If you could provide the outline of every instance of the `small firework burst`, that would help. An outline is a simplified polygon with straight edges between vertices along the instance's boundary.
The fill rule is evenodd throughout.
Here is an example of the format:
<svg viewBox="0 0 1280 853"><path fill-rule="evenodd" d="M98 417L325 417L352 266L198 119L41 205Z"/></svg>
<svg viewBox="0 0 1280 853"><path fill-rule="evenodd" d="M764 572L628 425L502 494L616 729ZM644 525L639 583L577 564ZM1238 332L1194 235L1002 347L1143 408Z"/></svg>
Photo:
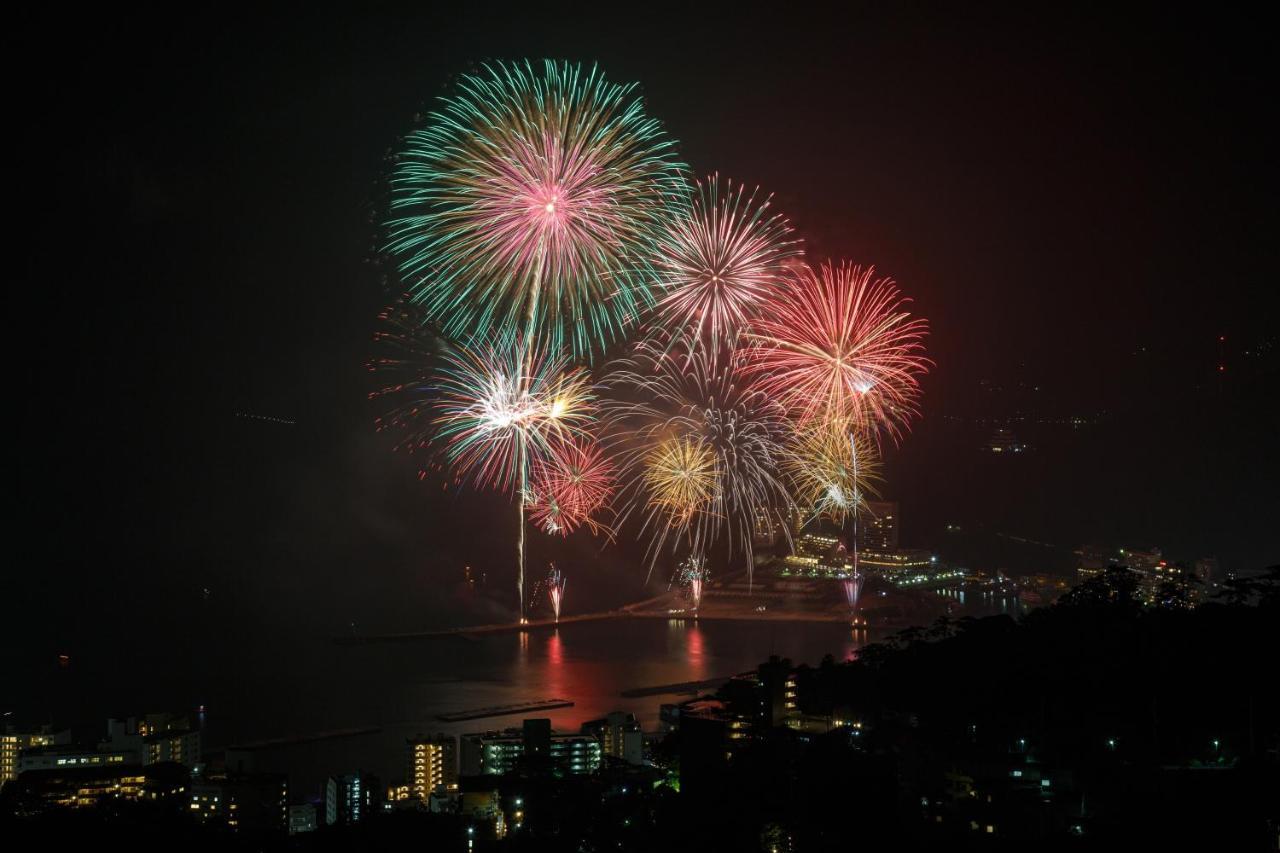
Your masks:
<svg viewBox="0 0 1280 853"><path fill-rule="evenodd" d="M585 524L595 533L609 530L596 517L607 505L616 488L615 468L596 442L585 439L571 439L552 445L550 454L537 460L533 468L532 489L534 500L530 508L530 518L547 533L566 535Z"/></svg>

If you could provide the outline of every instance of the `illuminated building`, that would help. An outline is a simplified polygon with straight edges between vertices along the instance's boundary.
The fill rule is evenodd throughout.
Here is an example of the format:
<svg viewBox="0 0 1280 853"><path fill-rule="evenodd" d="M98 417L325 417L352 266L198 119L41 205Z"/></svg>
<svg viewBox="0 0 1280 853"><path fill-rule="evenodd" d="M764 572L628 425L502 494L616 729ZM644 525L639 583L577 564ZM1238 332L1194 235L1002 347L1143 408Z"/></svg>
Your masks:
<svg viewBox="0 0 1280 853"><path fill-rule="evenodd" d="M1161 559L1157 565L1143 575L1138 583L1141 599L1150 606L1173 607L1195 607L1203 596L1197 571L1180 563L1169 563Z"/></svg>
<svg viewBox="0 0 1280 853"><path fill-rule="evenodd" d="M552 771L567 775L591 774L600 768L601 756L601 743L593 737L580 734L556 734L550 730L549 720L526 720L524 728L465 735L460 738L461 772L463 776L471 776L510 773L522 764L536 766L543 764Z"/></svg>
<svg viewBox="0 0 1280 853"><path fill-rule="evenodd" d="M1203 557L1192 566L1169 562L1158 548L1142 551L1121 548L1109 555L1104 547L1082 546L1074 552L1080 558L1076 574L1078 582L1082 583L1102 575L1111 567L1126 569L1136 581L1136 597L1146 606L1180 607L1197 605L1214 586L1214 579L1218 572L1217 560Z"/></svg>
<svg viewBox="0 0 1280 853"><path fill-rule="evenodd" d="M1081 545L1074 552L1078 559L1076 574L1077 582L1083 582L1102 575L1108 566L1115 560L1106 548L1094 545Z"/></svg>
<svg viewBox="0 0 1280 853"><path fill-rule="evenodd" d="M75 765L21 772L19 778L6 785L6 798L14 807L14 814L29 816L67 809L90 808L113 802L151 802L185 796L189 780L186 771L172 764L143 768L133 765L109 764Z"/></svg>
<svg viewBox="0 0 1280 853"><path fill-rule="evenodd" d="M608 713L606 718L585 722L581 728L582 734L594 737L601 742L604 755L615 757L623 760L630 764L641 764L643 760L643 737L639 723L632 714L619 711Z"/></svg>
<svg viewBox="0 0 1280 853"><path fill-rule="evenodd" d="M889 552L868 551L859 553L859 567L866 571L877 574L898 585L917 585L942 581L952 581L962 577L965 573L957 571L939 570L937 557L926 551L914 549L903 549Z"/></svg>
<svg viewBox="0 0 1280 853"><path fill-rule="evenodd" d="M38 747L69 744L71 739L71 731L54 732L50 726L46 725L37 729L24 731L9 725L0 737L0 788L5 783L16 778L19 772L19 760L22 750Z"/></svg>
<svg viewBox="0 0 1280 853"><path fill-rule="evenodd" d="M218 777L199 779L191 783L188 809L193 819L202 824L226 826L232 832L283 834L290 831L291 825L287 777L279 774L253 774L242 776Z"/></svg>
<svg viewBox="0 0 1280 853"><path fill-rule="evenodd" d="M857 545L860 557L863 552L895 552L899 546L899 530L900 520L898 503L885 501L867 501L858 509Z"/></svg>
<svg viewBox="0 0 1280 853"><path fill-rule="evenodd" d="M357 773L331 777L326 782L325 809L325 825L347 825L358 823L374 813L379 785L376 779L364 773Z"/></svg>
<svg viewBox="0 0 1280 853"><path fill-rule="evenodd" d="M18 764L19 774L32 771L80 768L121 767L126 766L136 767L141 765L134 751L112 750L69 744L58 744L49 746L28 748L22 752Z"/></svg>
<svg viewBox="0 0 1280 853"><path fill-rule="evenodd" d="M170 762L191 767L199 762L201 751L201 733L186 728L186 720L165 715L150 715L140 720L136 718L108 720L106 739L93 746L71 745L69 731L55 735L47 732L23 735L5 735L5 767L19 772L94 767L143 767ZM27 745L18 755L15 763L10 763L9 746L21 747L24 738Z"/></svg>
<svg viewBox="0 0 1280 853"><path fill-rule="evenodd" d="M408 784L397 784L388 786L383 806L384 811L392 811L398 808L413 807L419 804L418 799L412 794L412 787ZM427 797L430 798L431 792Z"/></svg>
<svg viewBox="0 0 1280 853"><path fill-rule="evenodd" d="M107 725L107 738L99 747L104 750L130 752L137 757L133 762L144 766L164 762L173 762L194 768L200 761L202 754L202 737L200 731L191 728L187 718L168 714L149 714L141 718L109 719Z"/></svg>
<svg viewBox="0 0 1280 853"><path fill-rule="evenodd" d="M796 539L793 553L783 560L783 574L790 574L837 578L847 577L853 570L852 558L848 553L843 542L839 537L811 532L802 535Z"/></svg>
<svg viewBox="0 0 1280 853"><path fill-rule="evenodd" d="M477 822L481 828L480 836L497 841L506 836L506 817L501 804L501 796L499 791L481 783L475 778L468 784L464 784L464 789L459 798L458 807L459 813L470 820ZM473 826L468 832L472 837L476 834Z"/></svg>
<svg viewBox="0 0 1280 853"><path fill-rule="evenodd" d="M781 518L776 513L758 509L753 517L752 536L753 547L771 547L777 545L779 541L793 538L799 533L803 520L801 514L793 507Z"/></svg>
<svg viewBox="0 0 1280 853"><path fill-rule="evenodd" d="M756 677L764 695L762 723L765 728L783 725L786 719L798 713L797 706L797 684L794 670L790 661L772 655L769 660L758 667Z"/></svg>
<svg viewBox="0 0 1280 853"><path fill-rule="evenodd" d="M432 736L418 736L407 741L407 763L406 776L410 796L424 803L433 791L442 785L448 790L457 789L458 772L457 739L453 735L439 734Z"/></svg>

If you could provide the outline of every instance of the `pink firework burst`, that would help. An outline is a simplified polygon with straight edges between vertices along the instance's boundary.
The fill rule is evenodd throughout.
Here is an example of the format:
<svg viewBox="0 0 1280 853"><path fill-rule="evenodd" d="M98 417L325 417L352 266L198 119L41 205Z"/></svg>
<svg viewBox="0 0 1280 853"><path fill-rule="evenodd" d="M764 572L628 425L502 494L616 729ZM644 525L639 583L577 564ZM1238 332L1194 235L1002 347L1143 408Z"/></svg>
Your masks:
<svg viewBox="0 0 1280 853"><path fill-rule="evenodd" d="M928 322L905 311L907 303L891 278L874 278L874 267L826 263L816 270L803 263L790 268L772 298L770 311L754 321L747 335L750 345L743 354L744 370L757 379L759 388L782 404L801 425L817 420L848 423L871 432L884 432L896 439L917 410L918 380L931 363L923 354Z"/></svg>
<svg viewBox="0 0 1280 853"><path fill-rule="evenodd" d="M677 335L687 335L690 344L709 343L713 352L726 344L731 346L742 328L778 286L784 259L801 253L800 242L790 238L793 229L781 214L769 214L771 196L758 201L755 189L748 195L741 186L714 175L699 184L687 214L679 216L659 244L659 279L663 292L658 305L659 324Z"/></svg>
<svg viewBox="0 0 1280 853"><path fill-rule="evenodd" d="M606 506L616 489L616 473L613 465L596 443L586 438L559 442L547 456L538 460L534 468L532 489L535 499L530 512L532 519L547 532L567 535L584 524L595 533L609 530L596 517Z"/></svg>

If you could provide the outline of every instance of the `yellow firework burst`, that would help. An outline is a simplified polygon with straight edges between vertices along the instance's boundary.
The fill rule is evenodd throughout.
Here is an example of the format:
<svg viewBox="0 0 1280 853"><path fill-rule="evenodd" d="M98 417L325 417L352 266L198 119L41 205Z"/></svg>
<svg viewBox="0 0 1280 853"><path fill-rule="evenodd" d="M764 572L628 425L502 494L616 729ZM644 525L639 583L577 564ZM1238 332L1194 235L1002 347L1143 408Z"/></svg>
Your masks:
<svg viewBox="0 0 1280 853"><path fill-rule="evenodd" d="M698 438L681 437L664 440L645 457L642 477L649 496L649 505L667 515L672 525L682 525L713 499L718 477L715 456L711 448Z"/></svg>
<svg viewBox="0 0 1280 853"><path fill-rule="evenodd" d="M840 525L867 497L877 497L874 484L879 480L879 461L872 443L843 422L815 422L800 427L788 444L784 465L798 504L816 516L827 516Z"/></svg>

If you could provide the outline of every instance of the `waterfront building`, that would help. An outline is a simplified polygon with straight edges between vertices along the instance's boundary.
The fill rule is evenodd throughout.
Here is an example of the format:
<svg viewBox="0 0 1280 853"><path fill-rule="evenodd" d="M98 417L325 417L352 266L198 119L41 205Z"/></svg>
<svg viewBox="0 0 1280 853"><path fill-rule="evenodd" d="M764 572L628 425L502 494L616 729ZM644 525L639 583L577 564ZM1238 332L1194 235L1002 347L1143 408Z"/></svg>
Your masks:
<svg viewBox="0 0 1280 853"><path fill-rule="evenodd" d="M457 739L454 735L437 734L432 736L419 735L407 741L407 760L406 777L410 796L424 803L433 791L442 785L447 789L456 789L458 780L458 756Z"/></svg>
<svg viewBox="0 0 1280 853"><path fill-rule="evenodd" d="M107 725L107 737L98 747L104 751L128 753L135 757L129 762L146 766L163 762L172 762L193 768L200 763L202 755L202 738L200 730L191 728L188 718L165 713L118 719L109 719Z"/></svg>
<svg viewBox="0 0 1280 853"><path fill-rule="evenodd" d="M134 765L91 763L25 771L6 786L6 798L13 806L13 814L20 816L33 816L67 809L92 808L108 803L151 802L184 796L188 785L188 773L178 765L168 764L144 768Z"/></svg>
<svg viewBox="0 0 1280 853"><path fill-rule="evenodd" d="M947 573L940 570L936 556L927 551L918 549L900 549L886 552L874 551L859 552L858 559L860 569L870 574L876 574L895 584L904 585L915 585L936 580L954 580L963 576L964 572Z"/></svg>
<svg viewBox="0 0 1280 853"><path fill-rule="evenodd" d="M49 724L38 727L26 729L6 725L4 733L0 735L0 787L17 777L20 771L19 762L21 754L24 750L40 747L70 744L71 734L69 730L55 732Z"/></svg>
<svg viewBox="0 0 1280 853"><path fill-rule="evenodd" d="M525 720L523 728L463 735L460 740L461 772L463 776L489 775L510 773L522 765L536 769L548 769L556 773L568 775L589 774L599 769L601 758L601 743L596 738L580 734L557 734L550 729L550 720Z"/></svg>
<svg viewBox="0 0 1280 853"><path fill-rule="evenodd" d="M601 744L603 754L623 760L630 764L643 764L643 735L639 724L633 714L619 711L608 713L605 718L586 722L581 726L581 733L596 738Z"/></svg>
<svg viewBox="0 0 1280 853"><path fill-rule="evenodd" d="M868 501L860 505L857 514L857 546L860 554L865 551L878 552L895 552L899 546L900 517L898 503L887 501Z"/></svg>
<svg viewBox="0 0 1280 853"><path fill-rule="evenodd" d="M853 570L853 561L842 539L836 536L818 532L806 532L796 539L793 553L782 560L784 574L790 574L832 578L847 577Z"/></svg>
<svg viewBox="0 0 1280 853"><path fill-rule="evenodd" d="M107 737L95 745L89 746L70 743L70 732L34 734L16 736L18 745L24 742L29 745L20 749L15 766L6 764L18 772L86 767L145 767L162 763L173 763L193 767L199 762L201 750L200 732L187 729L185 719L164 715L149 715L145 718L109 719L107 725ZM11 746L6 739L4 746Z"/></svg>
<svg viewBox="0 0 1280 853"><path fill-rule="evenodd" d="M19 774L34 771L80 768L121 767L125 766L137 767L142 765L135 750L110 750L99 747L89 747L73 744L56 744L48 746L35 747L24 750L19 758L18 769Z"/></svg>

